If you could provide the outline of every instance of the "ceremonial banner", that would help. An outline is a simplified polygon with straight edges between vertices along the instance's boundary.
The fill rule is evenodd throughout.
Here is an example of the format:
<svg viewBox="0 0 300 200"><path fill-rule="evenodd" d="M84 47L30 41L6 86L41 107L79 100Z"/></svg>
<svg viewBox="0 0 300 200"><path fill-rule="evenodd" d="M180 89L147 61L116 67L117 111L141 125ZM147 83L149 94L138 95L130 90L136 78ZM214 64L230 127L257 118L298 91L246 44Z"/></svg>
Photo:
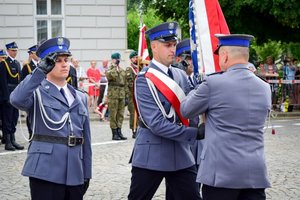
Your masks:
<svg viewBox="0 0 300 200"><path fill-rule="evenodd" d="M150 62L150 59L148 51L147 44L145 36L146 27L144 24L140 29L139 41L138 54L139 57L143 59L141 60L149 60Z"/></svg>
<svg viewBox="0 0 300 200"><path fill-rule="evenodd" d="M213 52L217 47L218 39L213 35L218 34L229 34L230 32L220 6L218 0L190 0L189 5L189 21L190 29L191 47L194 70L195 75L198 75L198 73L209 74L220 71L218 60L218 55L214 55Z"/></svg>

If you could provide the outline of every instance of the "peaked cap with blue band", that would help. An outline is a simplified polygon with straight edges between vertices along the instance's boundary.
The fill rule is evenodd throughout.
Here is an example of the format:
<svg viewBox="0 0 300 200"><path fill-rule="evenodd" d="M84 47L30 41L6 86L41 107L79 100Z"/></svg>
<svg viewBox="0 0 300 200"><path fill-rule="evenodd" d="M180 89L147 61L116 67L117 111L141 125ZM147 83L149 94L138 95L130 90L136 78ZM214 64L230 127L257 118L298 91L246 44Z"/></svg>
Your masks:
<svg viewBox="0 0 300 200"><path fill-rule="evenodd" d="M7 56L6 52L2 49L0 49L0 57L7 57Z"/></svg>
<svg viewBox="0 0 300 200"><path fill-rule="evenodd" d="M69 50L70 42L67 38L63 37L55 37L57 38L52 38L48 40L47 40L39 46L36 53L38 57L39 57L42 59L48 55L52 53L56 53L59 55L66 55L71 56L71 54Z"/></svg>
<svg viewBox="0 0 300 200"><path fill-rule="evenodd" d="M215 34L215 37L217 37L219 41L219 43L217 49L213 53L218 55L219 49L222 46L233 46L248 47L250 46L250 42L254 37L255 36L244 34L231 34L227 35L221 34Z"/></svg>
<svg viewBox="0 0 300 200"><path fill-rule="evenodd" d="M31 53L35 53L37 50L38 46L36 45L33 46L27 49L29 50L26 52Z"/></svg>
<svg viewBox="0 0 300 200"><path fill-rule="evenodd" d="M6 44L6 49L11 50L18 50L18 46L17 46L16 42L13 42Z"/></svg>
<svg viewBox="0 0 300 200"><path fill-rule="evenodd" d="M190 43L190 39L185 39L183 40L177 44L176 49L176 57L180 56L182 54L189 54L190 56L191 52Z"/></svg>
<svg viewBox="0 0 300 200"><path fill-rule="evenodd" d="M162 42L165 42L177 40L177 35L176 30L178 26L178 23L176 22L167 22L156 26L146 31L146 33L149 37L150 41L158 40Z"/></svg>

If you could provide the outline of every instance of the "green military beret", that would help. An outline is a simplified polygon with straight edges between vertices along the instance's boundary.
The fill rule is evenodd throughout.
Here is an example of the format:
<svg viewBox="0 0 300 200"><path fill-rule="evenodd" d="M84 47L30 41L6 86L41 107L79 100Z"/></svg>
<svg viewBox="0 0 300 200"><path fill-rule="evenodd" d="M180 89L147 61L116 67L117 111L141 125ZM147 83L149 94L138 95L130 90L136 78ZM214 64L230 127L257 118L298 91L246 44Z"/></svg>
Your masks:
<svg viewBox="0 0 300 200"><path fill-rule="evenodd" d="M137 52L135 51L134 51L130 53L129 57L130 59L136 56L138 56Z"/></svg>
<svg viewBox="0 0 300 200"><path fill-rule="evenodd" d="M114 53L111 55L111 59L120 59L121 57L122 56L118 53Z"/></svg>

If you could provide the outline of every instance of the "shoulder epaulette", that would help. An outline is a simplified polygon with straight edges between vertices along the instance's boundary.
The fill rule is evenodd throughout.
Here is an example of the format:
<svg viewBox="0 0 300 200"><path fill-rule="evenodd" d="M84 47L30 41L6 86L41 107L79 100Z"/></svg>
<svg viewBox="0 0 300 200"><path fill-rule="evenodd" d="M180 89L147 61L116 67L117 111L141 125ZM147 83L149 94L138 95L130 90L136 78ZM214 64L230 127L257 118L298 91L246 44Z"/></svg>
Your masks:
<svg viewBox="0 0 300 200"><path fill-rule="evenodd" d="M145 67L141 70L143 71L141 71L136 75L139 77L144 76L147 71L148 71L149 67Z"/></svg>
<svg viewBox="0 0 300 200"><path fill-rule="evenodd" d="M216 72L206 75L209 76L220 74L223 74L225 72L223 71L219 71L221 72Z"/></svg>
<svg viewBox="0 0 300 200"><path fill-rule="evenodd" d="M256 75L256 76L265 82L268 83L268 81L263 77L259 75Z"/></svg>
<svg viewBox="0 0 300 200"><path fill-rule="evenodd" d="M81 89L76 88L78 89L74 88L75 90L84 94L88 94L85 90Z"/></svg>

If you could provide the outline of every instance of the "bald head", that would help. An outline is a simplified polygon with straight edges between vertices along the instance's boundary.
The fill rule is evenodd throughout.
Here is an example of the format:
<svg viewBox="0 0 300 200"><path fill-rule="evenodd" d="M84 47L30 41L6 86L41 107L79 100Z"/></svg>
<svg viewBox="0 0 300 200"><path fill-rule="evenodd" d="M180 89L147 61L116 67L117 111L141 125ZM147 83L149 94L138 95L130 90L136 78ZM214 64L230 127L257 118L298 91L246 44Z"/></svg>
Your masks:
<svg viewBox="0 0 300 200"><path fill-rule="evenodd" d="M233 65L238 64L244 64L248 63L249 57L249 49L248 47L230 46L222 46L219 50L219 64L223 72L224 71L225 71Z"/></svg>
<svg viewBox="0 0 300 200"><path fill-rule="evenodd" d="M102 61L102 65L105 69L108 65L108 60L106 59Z"/></svg>

